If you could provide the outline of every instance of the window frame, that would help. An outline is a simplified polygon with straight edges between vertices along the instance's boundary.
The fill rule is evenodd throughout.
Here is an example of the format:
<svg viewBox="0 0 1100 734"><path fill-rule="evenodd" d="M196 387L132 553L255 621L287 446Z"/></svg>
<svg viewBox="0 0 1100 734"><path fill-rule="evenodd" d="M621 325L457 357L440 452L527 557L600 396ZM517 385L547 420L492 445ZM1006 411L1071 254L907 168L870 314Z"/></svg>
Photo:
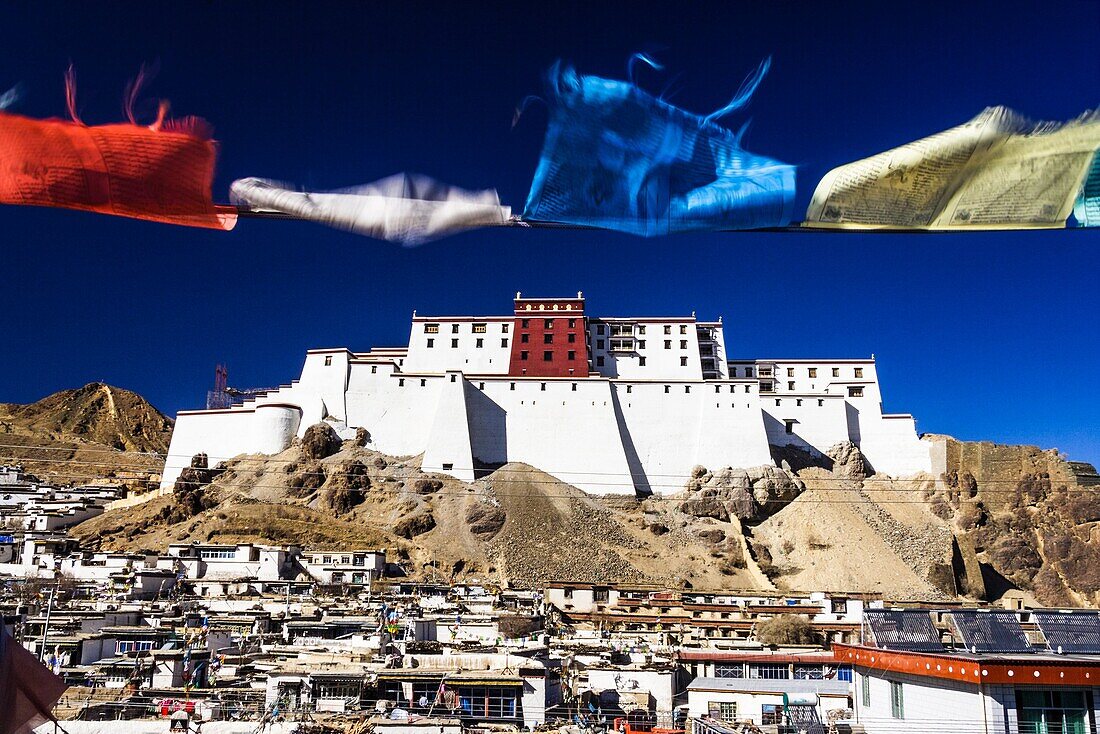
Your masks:
<svg viewBox="0 0 1100 734"><path fill-rule="evenodd" d="M900 720L904 720L904 695L903 684L898 681L889 681L890 685L891 717Z"/></svg>

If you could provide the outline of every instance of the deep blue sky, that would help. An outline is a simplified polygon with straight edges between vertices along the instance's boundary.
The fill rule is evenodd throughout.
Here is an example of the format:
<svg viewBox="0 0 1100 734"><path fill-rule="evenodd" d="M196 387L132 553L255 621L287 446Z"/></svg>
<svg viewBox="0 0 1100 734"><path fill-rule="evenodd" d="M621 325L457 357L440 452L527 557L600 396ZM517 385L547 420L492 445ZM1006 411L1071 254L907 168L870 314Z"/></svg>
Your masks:
<svg viewBox="0 0 1100 734"><path fill-rule="evenodd" d="M591 312L606 315L684 314L724 318L730 357L859 357L876 353L888 411L915 413L919 430L1061 448L1074 458L1100 462L1097 380L1100 363L1100 235L1098 231L932 235L714 234L646 240L603 232L489 231L466 234L411 250L302 223L243 221L232 234L190 230L74 212L0 208L3 337L0 400L25 401L97 379L139 391L167 413L201 404L217 361L228 362L233 386L278 384L297 377L306 348L404 344L413 308L423 313L507 313L515 290L544 296L586 291ZM176 114L199 114L214 124L222 149L215 192L222 201L232 179L256 174L320 188L354 185L408 169L468 187L497 187L504 201L521 209L545 128L545 112L535 105L511 131L512 107L526 94L539 92L541 72L558 56L587 72L622 78L629 54L646 49L668 65L666 74L640 70L639 80L655 91L679 73L677 104L701 112L721 106L763 55L774 55L774 67L752 103L747 149L800 165L798 211L802 212L818 179L829 168L965 121L988 105L1005 104L1038 119L1067 119L1100 103L1100 4L1091 0L1033 3L668 3L589 2L477 8L467 3L20 3L0 7L0 90L20 81L28 93L17 111L39 117L63 114L62 73L73 61L86 122L118 121L122 87L143 62L159 62L160 73L148 93L171 99Z"/></svg>

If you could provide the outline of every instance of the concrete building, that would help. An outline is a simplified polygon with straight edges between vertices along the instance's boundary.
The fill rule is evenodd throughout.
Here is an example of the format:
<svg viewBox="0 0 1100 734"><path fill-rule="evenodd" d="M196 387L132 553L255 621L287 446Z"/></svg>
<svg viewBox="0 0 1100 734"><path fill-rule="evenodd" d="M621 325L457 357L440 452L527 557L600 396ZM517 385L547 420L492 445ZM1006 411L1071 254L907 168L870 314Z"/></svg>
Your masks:
<svg viewBox="0 0 1100 734"><path fill-rule="evenodd" d="M385 550L330 551L314 551L303 554L299 561L311 579L324 584L339 584L366 585L381 578L385 572L386 561Z"/></svg>
<svg viewBox="0 0 1100 734"><path fill-rule="evenodd" d="M932 610L933 626L927 610L884 610L881 620L869 620L865 644L832 646L837 661L851 665L854 672L854 719L868 734L940 731L964 731L985 734L1074 734L1095 731L1100 717L1100 615L1096 610L970 610Z"/></svg>
<svg viewBox="0 0 1100 734"><path fill-rule="evenodd" d="M169 544L167 557L161 561L164 566L178 568L188 580L241 580L274 581L294 578L298 567L296 561L299 549L295 547L274 547L243 543L228 545L191 543L191 544Z"/></svg>
<svg viewBox="0 0 1100 734"><path fill-rule="evenodd" d="M300 379L228 409L182 411L178 414L162 485L171 486L192 455L205 452L213 463L244 453L276 453L313 424L325 419L348 438L360 427L369 431L371 448L394 455L423 455L423 469L471 481L483 471L507 462L524 462L591 493L664 493L680 489L694 465L748 467L772 464L771 446L794 446L817 454L844 440L857 444L876 471L902 476L930 470L929 445L918 439L912 415L884 413L874 360L729 360L722 321L700 321L694 315L674 317L599 318L587 316L585 298L527 298L518 293L509 316L413 316L408 346L359 352L333 348L308 351Z"/></svg>
<svg viewBox="0 0 1100 734"><path fill-rule="evenodd" d="M830 711L846 711L849 705L849 683L845 681L804 679L792 680L714 678L697 678L688 687L688 715L690 719L711 718L727 724L748 723L758 726L773 727L786 723L785 716L787 704L795 702L812 707L820 721L828 721Z"/></svg>

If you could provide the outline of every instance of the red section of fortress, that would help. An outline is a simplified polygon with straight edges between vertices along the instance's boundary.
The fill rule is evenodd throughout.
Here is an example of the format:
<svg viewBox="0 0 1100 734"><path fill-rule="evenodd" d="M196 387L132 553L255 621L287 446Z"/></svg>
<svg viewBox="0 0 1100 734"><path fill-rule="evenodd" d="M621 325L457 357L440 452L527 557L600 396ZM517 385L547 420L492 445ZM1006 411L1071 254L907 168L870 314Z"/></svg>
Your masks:
<svg viewBox="0 0 1100 734"><path fill-rule="evenodd" d="M509 371L509 376L522 377L587 377L589 373L586 320L584 314L584 300L579 293L577 298L522 298L517 294L514 304L514 318Z"/></svg>

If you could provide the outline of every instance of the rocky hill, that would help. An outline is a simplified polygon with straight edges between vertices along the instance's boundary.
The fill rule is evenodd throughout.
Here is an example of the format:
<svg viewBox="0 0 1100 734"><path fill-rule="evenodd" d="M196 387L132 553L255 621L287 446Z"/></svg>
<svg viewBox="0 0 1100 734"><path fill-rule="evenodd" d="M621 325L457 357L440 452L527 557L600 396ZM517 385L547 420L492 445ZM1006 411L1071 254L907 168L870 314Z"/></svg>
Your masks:
<svg viewBox="0 0 1100 734"><path fill-rule="evenodd" d="M984 442L963 442L947 437L932 437L943 470L939 484L925 493L929 509L950 525L956 538L955 564L960 580L960 593L993 598L1012 588L1028 590L1041 604L1100 606L1100 477L1092 465L1068 461L1055 450L1044 451L1034 446L1007 446Z"/></svg>
<svg viewBox="0 0 1100 734"><path fill-rule="evenodd" d="M342 442L330 425L311 426L303 439L276 456L242 456L211 468L198 456L170 493L150 493L147 501L109 512L73 529L88 548L162 551L168 543L258 541L343 549L385 546L410 575L440 578L479 578L533 584L552 579L645 582L680 587L877 593L894 598L933 600L958 597L993 600L1011 593L1043 605L1100 605L1100 478L1093 467L1035 447L963 442L944 436L930 436L935 472L902 480L873 474L854 445L840 444L821 457L776 449L776 465L744 469L697 467L682 492L665 497L591 496L528 465L505 465L472 484L420 471L420 457L390 457L370 449L368 433ZM26 405L0 404L0 463L19 463L42 479L62 484L109 480L143 491L156 485L173 423L137 394L97 382Z"/></svg>
<svg viewBox="0 0 1100 734"><path fill-rule="evenodd" d="M81 388L57 392L30 404L2 403L0 410L0 463L20 463L30 472L44 480L66 484L106 478L119 480L134 485L141 485L158 476L164 460L154 454L165 454L168 448L173 422L136 393L101 383L91 383Z"/></svg>
<svg viewBox="0 0 1100 734"><path fill-rule="evenodd" d="M551 579L646 582L683 587L880 593L888 597L933 601L959 597L993 600L1010 593L1047 606L1100 603L1100 556L1095 545L1100 523L1092 469L1032 447L964 443L945 437L929 437L941 472L905 479L870 475L856 446L843 443L816 460L787 454L781 464L745 470L697 467L683 492L668 497L590 496L528 465L506 465L472 484L420 471L418 457L390 457L369 449L365 431L357 440L341 441L327 424L317 424L301 440L276 456L243 456L211 468L198 456L171 494L85 522L74 530L86 544L105 548L155 551L174 541L292 543L337 549L385 546L410 574L434 578L475 578L533 584Z"/></svg>
<svg viewBox="0 0 1100 734"><path fill-rule="evenodd" d="M293 543L334 549L383 547L413 575L432 578L480 578L532 584L552 579L646 581L670 585L757 587L758 581L747 568L740 545L710 531L711 521L685 516L680 526L653 532L644 521L641 503L633 497L595 498L522 463L506 465L472 484L419 471L419 457L390 458L353 441L341 442L326 424L310 427L304 440L275 456L242 456L211 469L199 458L180 478L173 493L121 511L110 512L76 527L74 533L91 547L154 551L176 541Z"/></svg>

